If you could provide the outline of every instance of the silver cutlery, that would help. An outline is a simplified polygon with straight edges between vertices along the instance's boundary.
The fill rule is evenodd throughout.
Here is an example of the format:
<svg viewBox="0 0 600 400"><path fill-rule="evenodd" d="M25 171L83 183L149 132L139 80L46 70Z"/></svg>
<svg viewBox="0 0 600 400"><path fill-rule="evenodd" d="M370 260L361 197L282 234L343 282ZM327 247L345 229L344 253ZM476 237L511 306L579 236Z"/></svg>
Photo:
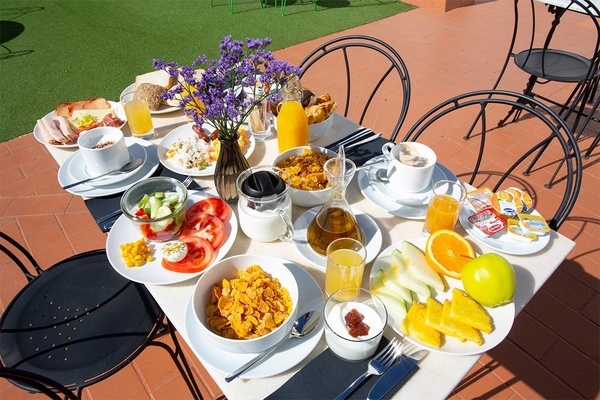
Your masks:
<svg viewBox="0 0 600 400"><path fill-rule="evenodd" d="M400 361L390 368L375 384L371 389L366 400L380 400L385 396L404 378L410 373L413 369L429 352L426 350L413 351L409 356L402 355Z"/></svg>
<svg viewBox="0 0 600 400"><path fill-rule="evenodd" d="M396 357L402 350L403 344L397 341L398 340L394 337L382 351L369 361L367 371L350 384L347 389L342 392L335 400L341 400L345 399L367 378L372 375L381 375L387 371L393 363Z"/></svg>
<svg viewBox="0 0 600 400"><path fill-rule="evenodd" d="M143 163L143 159L134 159L127 163L119 169L105 173L92 177L76 182L63 186L62 187L63 189L67 189L105 176L110 175L116 175L130 172L136 169Z"/></svg>
<svg viewBox="0 0 600 400"><path fill-rule="evenodd" d="M377 134L362 140L358 142L352 143L348 145L345 145L345 149L347 150L357 146L362 145L375 140L381 137L383 133L379 133Z"/></svg>
<svg viewBox="0 0 600 400"><path fill-rule="evenodd" d="M302 338L312 332L317 325L320 319L320 314L315 311L310 311L300 316L294 323L292 328L287 336L269 349L258 355L250 361L224 378L226 382L230 382L264 358L275 351L278 347L290 338Z"/></svg>
<svg viewBox="0 0 600 400"><path fill-rule="evenodd" d="M366 128L362 128L352 133L347 137L332 145L326 147L335 152L337 152L340 146L343 145L347 145L347 144L360 139L371 134L373 130Z"/></svg>

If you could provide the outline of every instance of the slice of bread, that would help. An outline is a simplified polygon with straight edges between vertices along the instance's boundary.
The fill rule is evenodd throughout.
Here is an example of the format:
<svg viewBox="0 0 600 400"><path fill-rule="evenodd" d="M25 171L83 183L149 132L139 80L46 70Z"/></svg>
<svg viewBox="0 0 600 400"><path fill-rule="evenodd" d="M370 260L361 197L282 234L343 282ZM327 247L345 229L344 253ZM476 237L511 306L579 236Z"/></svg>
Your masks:
<svg viewBox="0 0 600 400"><path fill-rule="evenodd" d="M477 302L473 299L465 292L459 289L454 288L452 294L452 299L450 311L450 317L453 319L480 330L489 335L493 329L492 319L484 308Z"/></svg>
<svg viewBox="0 0 600 400"><path fill-rule="evenodd" d="M467 340L474 342L479 345L483 345L483 339L480 331L457 320L451 318L450 314L451 304L450 300L445 300L442 308L441 331L447 335L458 339L463 342Z"/></svg>
<svg viewBox="0 0 600 400"><path fill-rule="evenodd" d="M135 79L135 88L137 89L140 84L144 83L149 83L161 86L165 89L169 89L176 84L176 80L165 71L163 70L157 70L155 71L149 72L141 75L137 75Z"/></svg>
<svg viewBox="0 0 600 400"><path fill-rule="evenodd" d="M442 340L442 336L440 332L426 325L425 321L426 319L426 307L423 303L417 302L413 302L405 318L401 327L404 333L422 342L437 348L441 347Z"/></svg>

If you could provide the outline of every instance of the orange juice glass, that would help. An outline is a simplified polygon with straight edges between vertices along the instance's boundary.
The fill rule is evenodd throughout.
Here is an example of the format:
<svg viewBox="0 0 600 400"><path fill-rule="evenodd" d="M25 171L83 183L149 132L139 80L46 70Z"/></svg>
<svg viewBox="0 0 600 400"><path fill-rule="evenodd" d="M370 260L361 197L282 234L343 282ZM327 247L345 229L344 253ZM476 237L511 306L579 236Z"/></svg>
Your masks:
<svg viewBox="0 0 600 400"><path fill-rule="evenodd" d="M327 259L325 283L325 290L328 295L332 294L343 288L352 288L357 289L361 287L366 258L366 250L363 244L355 239L347 238L342 238L332 241L327 249Z"/></svg>
<svg viewBox="0 0 600 400"><path fill-rule="evenodd" d="M435 183L433 188L429 205L427 211L423 231L426 236L440 229L449 229L453 230L456 223L460 215L461 209L466 197L466 189L458 182L443 180Z"/></svg>
<svg viewBox="0 0 600 400"><path fill-rule="evenodd" d="M145 100L140 100L134 99L134 92L132 91L124 94L121 98L121 102L124 108L128 123L132 136L144 139L153 139L155 132L148 104Z"/></svg>

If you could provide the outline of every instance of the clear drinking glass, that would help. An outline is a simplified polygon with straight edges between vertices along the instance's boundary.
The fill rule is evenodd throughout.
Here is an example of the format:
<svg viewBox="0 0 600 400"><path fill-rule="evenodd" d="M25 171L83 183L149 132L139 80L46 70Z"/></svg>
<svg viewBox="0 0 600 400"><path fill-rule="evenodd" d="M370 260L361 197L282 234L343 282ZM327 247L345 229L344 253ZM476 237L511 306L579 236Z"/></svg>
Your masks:
<svg viewBox="0 0 600 400"><path fill-rule="evenodd" d="M329 295L343 288L360 288L364 271L366 256L366 248L361 242L351 238L341 238L331 242L327 248L327 259L325 283L325 292Z"/></svg>
<svg viewBox="0 0 600 400"><path fill-rule="evenodd" d="M441 229L448 229L453 230L461 211L462 206L466 198L466 189L458 182L446 180L442 180L435 183L433 187L430 201L426 215L423 230L423 234L427 236Z"/></svg>
<svg viewBox="0 0 600 400"><path fill-rule="evenodd" d="M143 139L149 140L153 138L155 134L155 132L148 104L145 100L139 100L134 98L134 91L128 91L122 95L120 99L124 109L132 136Z"/></svg>

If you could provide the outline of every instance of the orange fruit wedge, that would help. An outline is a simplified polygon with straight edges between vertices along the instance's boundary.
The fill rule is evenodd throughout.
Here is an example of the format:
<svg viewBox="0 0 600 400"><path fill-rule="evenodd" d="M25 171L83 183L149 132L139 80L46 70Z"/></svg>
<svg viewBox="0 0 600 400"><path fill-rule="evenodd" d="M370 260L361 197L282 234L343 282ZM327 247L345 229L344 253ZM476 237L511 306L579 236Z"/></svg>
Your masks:
<svg viewBox="0 0 600 400"><path fill-rule="evenodd" d="M430 235L426 243L425 254L427 262L433 269L442 274L453 278L460 279L463 266L476 257L475 251L469 242L459 234L451 230L445 229L436 231Z"/></svg>

